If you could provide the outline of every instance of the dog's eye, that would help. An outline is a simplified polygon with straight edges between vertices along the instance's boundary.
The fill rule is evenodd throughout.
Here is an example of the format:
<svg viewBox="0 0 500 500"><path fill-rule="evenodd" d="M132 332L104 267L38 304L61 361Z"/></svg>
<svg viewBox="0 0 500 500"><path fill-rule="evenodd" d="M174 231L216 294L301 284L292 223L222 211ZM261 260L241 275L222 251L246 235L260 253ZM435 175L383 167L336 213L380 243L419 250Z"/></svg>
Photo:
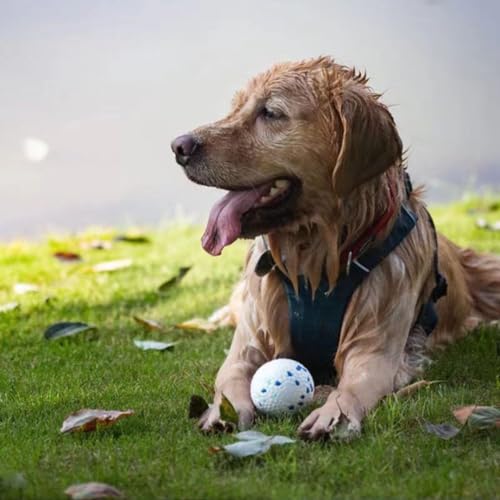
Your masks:
<svg viewBox="0 0 500 500"><path fill-rule="evenodd" d="M264 119L271 120L277 120L285 118L285 114L280 111L271 109L266 106L264 106L261 111L260 114Z"/></svg>

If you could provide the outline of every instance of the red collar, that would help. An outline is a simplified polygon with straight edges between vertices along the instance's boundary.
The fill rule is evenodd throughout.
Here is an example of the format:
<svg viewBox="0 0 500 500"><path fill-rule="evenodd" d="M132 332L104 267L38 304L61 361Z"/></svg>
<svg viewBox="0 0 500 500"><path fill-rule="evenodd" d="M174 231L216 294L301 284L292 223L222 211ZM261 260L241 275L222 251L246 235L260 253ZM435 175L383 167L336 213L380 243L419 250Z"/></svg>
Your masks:
<svg viewBox="0 0 500 500"><path fill-rule="evenodd" d="M382 232L386 230L388 224L393 217L396 211L395 195L393 187L389 184L388 193L388 205L385 211L379 219L375 220L375 222L365 230L359 238L349 247L344 250L341 255L340 260L342 266L347 265L347 272L348 272L351 262L356 259L366 251Z"/></svg>

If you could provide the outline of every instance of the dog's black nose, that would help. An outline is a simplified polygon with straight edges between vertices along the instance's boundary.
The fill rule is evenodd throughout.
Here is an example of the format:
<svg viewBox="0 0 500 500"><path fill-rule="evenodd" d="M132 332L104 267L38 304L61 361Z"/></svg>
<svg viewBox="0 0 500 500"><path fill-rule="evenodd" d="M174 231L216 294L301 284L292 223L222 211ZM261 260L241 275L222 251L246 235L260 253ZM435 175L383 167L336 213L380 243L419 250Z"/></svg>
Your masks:
<svg viewBox="0 0 500 500"><path fill-rule="evenodd" d="M190 158L194 153L199 146L198 142L194 136L190 134L185 134L178 137L172 141L171 146L172 150L176 156L176 160L181 166L186 166Z"/></svg>

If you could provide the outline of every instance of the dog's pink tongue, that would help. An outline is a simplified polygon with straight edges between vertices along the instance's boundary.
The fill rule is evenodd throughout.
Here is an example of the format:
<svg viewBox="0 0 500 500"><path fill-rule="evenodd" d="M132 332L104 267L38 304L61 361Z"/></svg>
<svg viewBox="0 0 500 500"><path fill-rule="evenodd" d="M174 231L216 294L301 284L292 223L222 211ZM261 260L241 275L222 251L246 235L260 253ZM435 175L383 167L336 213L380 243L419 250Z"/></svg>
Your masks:
<svg viewBox="0 0 500 500"><path fill-rule="evenodd" d="M259 188L243 191L230 191L219 201L213 207L210 213L209 218L202 240L202 245L205 250L212 255L220 255L224 247L234 242L241 235L241 218L243 214L252 208L264 193L268 191L268 186L264 186Z"/></svg>

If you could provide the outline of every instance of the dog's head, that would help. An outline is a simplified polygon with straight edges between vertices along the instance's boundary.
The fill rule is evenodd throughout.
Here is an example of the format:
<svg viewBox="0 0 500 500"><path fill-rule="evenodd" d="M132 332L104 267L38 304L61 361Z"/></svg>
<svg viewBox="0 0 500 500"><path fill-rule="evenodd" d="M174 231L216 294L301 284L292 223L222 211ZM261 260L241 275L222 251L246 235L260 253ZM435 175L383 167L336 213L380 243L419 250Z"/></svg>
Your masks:
<svg viewBox="0 0 500 500"><path fill-rule="evenodd" d="M367 86L365 77L335 63L328 57L303 62L279 64L250 81L246 89L236 94L230 113L223 119L176 138L171 144L178 163L183 167L188 178L197 183L224 189L229 191L212 209L203 241L204 248L215 256L239 237L250 237L284 229L293 224L329 212L334 200L348 196L356 187L381 174L401 158L402 146L391 115Z"/></svg>

